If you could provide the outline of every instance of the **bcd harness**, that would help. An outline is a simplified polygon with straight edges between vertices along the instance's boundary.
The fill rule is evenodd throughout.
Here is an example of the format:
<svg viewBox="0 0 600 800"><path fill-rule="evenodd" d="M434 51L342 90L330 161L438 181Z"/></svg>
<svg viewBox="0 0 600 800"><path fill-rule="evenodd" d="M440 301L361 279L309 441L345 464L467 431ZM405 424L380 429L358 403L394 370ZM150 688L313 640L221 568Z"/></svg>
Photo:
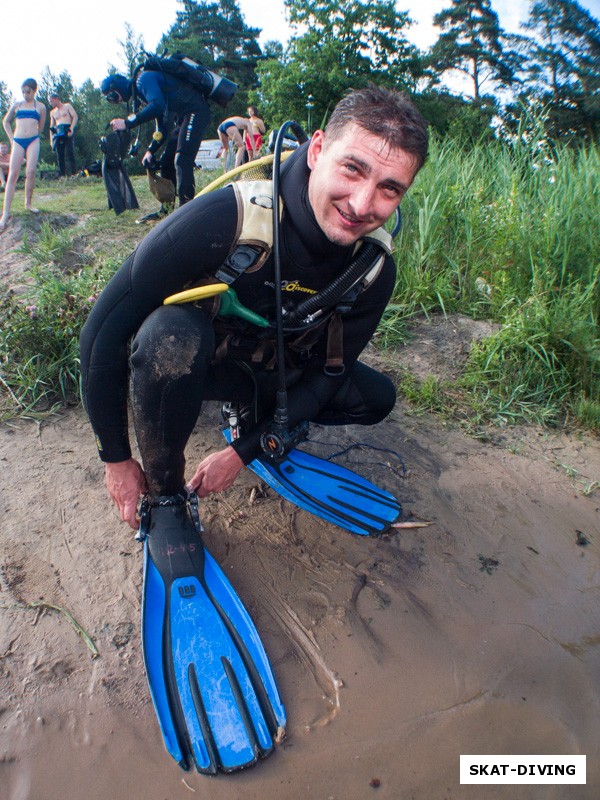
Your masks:
<svg viewBox="0 0 600 800"><path fill-rule="evenodd" d="M380 273L385 259L392 251L392 237L382 228L378 228L356 243L353 257L348 267L339 274L333 282L292 309L285 311L284 322L286 349L297 356L289 366L297 366L306 359L327 326L327 355L324 370L327 375L339 375L344 372L343 353L343 329L342 316L352 308L359 295L373 283ZM247 181L242 180L231 184L236 197L238 223L233 246L227 258L215 275L218 281L231 285L244 274L258 271L270 257L273 247L272 182L267 180ZM215 297L210 300L216 328L221 340L215 354L215 362L227 357L250 361L256 366L261 365L267 369L273 369L276 364L274 343L275 333L273 324L258 333L256 328L219 315L220 297Z"/></svg>
<svg viewBox="0 0 600 800"><path fill-rule="evenodd" d="M237 85L228 79L217 74L203 65L191 59L183 53L178 52L169 56L166 53L162 56L147 54L145 60L138 68L147 71L155 71L172 76L190 85L208 99L213 100L225 108L237 91Z"/></svg>
<svg viewBox="0 0 600 800"><path fill-rule="evenodd" d="M137 79L140 73L145 71L158 72L175 78L192 88L208 100L212 100L221 106L226 107L238 90L238 86L228 79L216 73L182 53L178 52L169 56L166 52L163 56L144 53L144 61L136 66L131 79L132 83L133 114L128 119L134 119L139 112L141 105L137 84ZM156 128L148 148L149 152L154 155L163 144L164 133L157 119ZM169 121L172 115L167 104L162 121L162 126L165 130L170 128ZM136 141L136 149L139 138L139 132Z"/></svg>

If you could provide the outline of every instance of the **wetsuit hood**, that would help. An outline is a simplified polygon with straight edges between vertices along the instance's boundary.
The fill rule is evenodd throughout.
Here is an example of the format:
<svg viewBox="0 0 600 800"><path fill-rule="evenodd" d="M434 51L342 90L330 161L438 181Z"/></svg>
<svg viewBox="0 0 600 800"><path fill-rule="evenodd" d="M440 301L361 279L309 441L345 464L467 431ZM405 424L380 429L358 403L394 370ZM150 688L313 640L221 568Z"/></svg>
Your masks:
<svg viewBox="0 0 600 800"><path fill-rule="evenodd" d="M110 94L116 92L124 102L128 102L132 94L132 82L124 76L119 74L111 74L104 79L101 84L101 91L106 97L109 102L118 102L120 101Z"/></svg>

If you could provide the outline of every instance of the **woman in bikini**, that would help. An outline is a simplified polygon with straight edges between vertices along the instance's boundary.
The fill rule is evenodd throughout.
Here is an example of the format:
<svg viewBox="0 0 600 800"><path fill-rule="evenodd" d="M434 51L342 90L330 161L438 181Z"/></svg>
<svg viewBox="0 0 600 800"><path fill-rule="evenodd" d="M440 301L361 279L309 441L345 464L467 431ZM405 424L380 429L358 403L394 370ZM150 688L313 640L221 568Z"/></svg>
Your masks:
<svg viewBox="0 0 600 800"><path fill-rule="evenodd" d="M46 116L46 107L36 100L37 84L34 79L26 79L22 85L23 101L14 103L2 121L7 135L12 143L9 172L9 176L6 184L3 213L0 219L0 232L6 228L10 219L10 210L22 164L26 160L25 208L34 214L39 212L32 205L35 175L40 149L40 135L44 127ZM12 120L16 120L14 134L12 128Z"/></svg>

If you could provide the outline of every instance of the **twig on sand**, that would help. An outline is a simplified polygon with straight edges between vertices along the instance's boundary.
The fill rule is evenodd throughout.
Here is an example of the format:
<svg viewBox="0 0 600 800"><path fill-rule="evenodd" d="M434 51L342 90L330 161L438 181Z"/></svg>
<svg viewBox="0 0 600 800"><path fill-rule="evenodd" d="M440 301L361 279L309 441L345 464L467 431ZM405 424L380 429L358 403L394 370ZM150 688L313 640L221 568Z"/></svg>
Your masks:
<svg viewBox="0 0 600 800"><path fill-rule="evenodd" d="M92 638L68 610L64 608L43 600L39 600L27 603L7 605L1 604L0 608L11 610L45 609L46 610L56 611L63 615L79 636L81 637L92 654L92 658L97 658L100 654Z"/></svg>
<svg viewBox="0 0 600 800"><path fill-rule="evenodd" d="M398 528L407 529L420 528L427 527L433 524L433 522L405 521L403 522L398 522L391 525L392 528Z"/></svg>

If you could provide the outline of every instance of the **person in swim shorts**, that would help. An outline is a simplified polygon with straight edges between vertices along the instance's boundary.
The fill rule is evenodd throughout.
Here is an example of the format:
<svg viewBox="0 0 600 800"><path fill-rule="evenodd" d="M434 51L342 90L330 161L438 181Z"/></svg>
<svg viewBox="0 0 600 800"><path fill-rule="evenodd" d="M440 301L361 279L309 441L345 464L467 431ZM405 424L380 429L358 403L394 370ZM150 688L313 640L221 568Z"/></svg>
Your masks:
<svg viewBox="0 0 600 800"><path fill-rule="evenodd" d="M50 115L50 142L57 156L60 177L67 177L67 165L69 175L74 175L76 171L74 149L74 131L78 121L78 116L71 103L62 101L58 94L54 93L49 95L49 101L52 108Z"/></svg>
<svg viewBox="0 0 600 800"><path fill-rule="evenodd" d="M248 117L252 125L251 131L245 133L244 140L249 161L259 156L263 141L263 134L267 131L264 122L258 114L256 106L250 105L247 110ZM252 143L254 144L254 148L255 156L252 155L253 150Z"/></svg>
<svg viewBox="0 0 600 800"><path fill-rule="evenodd" d="M250 134L252 133L252 122L248 119L238 116L234 116L224 120L219 126L217 130L219 138L223 146L223 150L225 159L228 151L230 141L232 141L236 147L236 154L235 167L239 166L243 163L245 154L245 147L240 131ZM252 158L256 157L257 151L254 145L254 139L252 137L251 146Z"/></svg>
<svg viewBox="0 0 600 800"><path fill-rule="evenodd" d="M3 119L3 126L12 144L8 178L5 190L3 213L0 219L0 232L6 229L10 218L10 210L22 164L26 160L25 204L25 208L32 213L40 213L32 204L35 179L35 174L40 152L40 135L44 128L46 117L46 107L36 99L37 82L29 77L22 85L23 101L14 103ZM13 120L16 121L14 132L12 126Z"/></svg>

